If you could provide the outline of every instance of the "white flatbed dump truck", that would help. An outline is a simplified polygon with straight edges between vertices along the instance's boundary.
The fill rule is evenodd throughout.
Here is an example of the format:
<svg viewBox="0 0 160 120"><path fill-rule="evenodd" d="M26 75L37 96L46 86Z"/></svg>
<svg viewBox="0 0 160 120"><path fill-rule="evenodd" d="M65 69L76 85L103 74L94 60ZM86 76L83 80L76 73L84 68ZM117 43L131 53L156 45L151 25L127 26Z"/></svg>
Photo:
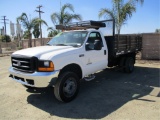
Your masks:
<svg viewBox="0 0 160 120"><path fill-rule="evenodd" d="M54 93L56 98L61 101L65 102L69 102L73 100L77 96L79 89L80 80L84 79L89 81L95 78L94 73L107 67L120 66L125 72L129 73L133 72L134 68L135 60L136 53L141 50L142 42L142 37L138 35L131 36L127 35L121 35L119 36L114 34L115 29L115 25L114 20L106 20L102 21L84 21L70 24L66 25L57 25L56 28L63 31L54 37L44 46L29 48L17 51L12 54L11 57L12 66L9 68L10 76L12 79L22 84L27 87L33 87L37 88L42 87L54 86ZM109 36L104 36L99 28L105 28L108 22L112 23L113 28L112 29L113 34Z"/></svg>

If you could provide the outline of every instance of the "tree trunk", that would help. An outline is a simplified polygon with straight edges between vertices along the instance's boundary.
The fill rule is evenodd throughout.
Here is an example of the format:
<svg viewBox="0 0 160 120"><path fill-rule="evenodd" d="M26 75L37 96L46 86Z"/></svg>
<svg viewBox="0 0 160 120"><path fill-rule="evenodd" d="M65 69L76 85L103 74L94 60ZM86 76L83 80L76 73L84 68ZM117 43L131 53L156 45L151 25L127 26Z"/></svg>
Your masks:
<svg viewBox="0 0 160 120"><path fill-rule="evenodd" d="M120 28L117 29L118 40L119 40L120 32Z"/></svg>
<svg viewBox="0 0 160 120"><path fill-rule="evenodd" d="M118 30L118 35L120 35L120 27Z"/></svg>
<svg viewBox="0 0 160 120"><path fill-rule="evenodd" d="M1 43L0 45L0 54L2 54Z"/></svg>
<svg viewBox="0 0 160 120"><path fill-rule="evenodd" d="M30 31L29 36L29 47L32 47L32 35Z"/></svg>
<svg viewBox="0 0 160 120"><path fill-rule="evenodd" d="M118 35L117 46L118 48L117 49L119 50L119 45L120 33L120 28L117 29Z"/></svg>

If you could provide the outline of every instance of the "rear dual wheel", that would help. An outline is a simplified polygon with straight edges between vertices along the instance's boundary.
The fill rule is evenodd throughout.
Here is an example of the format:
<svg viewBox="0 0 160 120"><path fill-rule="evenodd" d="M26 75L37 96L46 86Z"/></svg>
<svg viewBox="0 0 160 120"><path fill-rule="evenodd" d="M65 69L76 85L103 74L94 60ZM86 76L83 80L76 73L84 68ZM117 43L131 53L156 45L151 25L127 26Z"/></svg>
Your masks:
<svg viewBox="0 0 160 120"><path fill-rule="evenodd" d="M134 59L131 57L130 57L126 59L125 64L125 72L128 73L132 73L134 70Z"/></svg>
<svg viewBox="0 0 160 120"><path fill-rule="evenodd" d="M120 61L119 65L121 68L121 70L127 73L132 73L134 70L134 59L131 57L122 57Z"/></svg>

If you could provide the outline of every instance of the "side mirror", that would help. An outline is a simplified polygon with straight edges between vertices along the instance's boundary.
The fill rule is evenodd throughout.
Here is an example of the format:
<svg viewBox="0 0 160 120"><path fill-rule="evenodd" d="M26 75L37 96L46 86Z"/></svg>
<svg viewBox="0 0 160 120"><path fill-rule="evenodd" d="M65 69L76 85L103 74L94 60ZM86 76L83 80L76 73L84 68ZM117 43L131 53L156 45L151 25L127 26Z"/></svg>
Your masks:
<svg viewBox="0 0 160 120"><path fill-rule="evenodd" d="M88 44L87 42L85 46L86 50L90 50L89 46L89 42Z"/></svg>
<svg viewBox="0 0 160 120"><path fill-rule="evenodd" d="M87 51L90 50L94 50L94 44L92 43L86 43L85 47Z"/></svg>
<svg viewBox="0 0 160 120"><path fill-rule="evenodd" d="M94 50L101 50L102 48L102 44L100 40L95 40L94 45Z"/></svg>

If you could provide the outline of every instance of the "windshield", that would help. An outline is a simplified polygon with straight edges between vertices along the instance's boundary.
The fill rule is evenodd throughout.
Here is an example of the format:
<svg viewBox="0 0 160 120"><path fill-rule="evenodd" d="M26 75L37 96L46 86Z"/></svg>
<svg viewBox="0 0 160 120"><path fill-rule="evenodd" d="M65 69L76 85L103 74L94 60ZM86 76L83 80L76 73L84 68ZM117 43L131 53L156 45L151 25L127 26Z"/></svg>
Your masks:
<svg viewBox="0 0 160 120"><path fill-rule="evenodd" d="M47 43L47 45L60 46L69 46L78 47L82 46L82 45L84 42L86 38L88 32L86 31L72 31L68 32L62 32L58 34Z"/></svg>

